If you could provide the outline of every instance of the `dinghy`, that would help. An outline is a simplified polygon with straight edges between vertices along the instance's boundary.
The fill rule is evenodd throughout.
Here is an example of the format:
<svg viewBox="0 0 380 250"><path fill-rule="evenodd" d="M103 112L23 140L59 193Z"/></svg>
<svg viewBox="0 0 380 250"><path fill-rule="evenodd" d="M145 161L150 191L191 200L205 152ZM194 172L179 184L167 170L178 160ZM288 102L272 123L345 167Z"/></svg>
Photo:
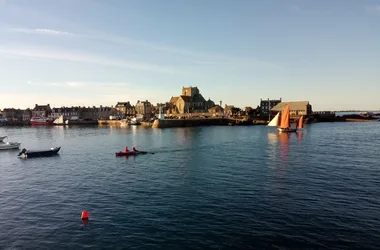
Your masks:
<svg viewBox="0 0 380 250"><path fill-rule="evenodd" d="M22 158L27 158L44 157L48 157L57 155L61 147L57 147L47 150L40 150L36 151L32 150L26 150L25 148L17 155Z"/></svg>
<svg viewBox="0 0 380 250"><path fill-rule="evenodd" d="M16 142L8 142L4 143L0 143L0 150L6 150L15 149L19 149L19 148L21 144L22 143Z"/></svg>

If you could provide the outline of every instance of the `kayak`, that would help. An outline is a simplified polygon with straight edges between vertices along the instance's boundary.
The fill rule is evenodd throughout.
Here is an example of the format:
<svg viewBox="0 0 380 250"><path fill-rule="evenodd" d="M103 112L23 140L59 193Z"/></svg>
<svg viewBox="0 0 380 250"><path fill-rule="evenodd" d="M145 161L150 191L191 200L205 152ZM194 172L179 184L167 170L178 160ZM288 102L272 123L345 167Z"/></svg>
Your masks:
<svg viewBox="0 0 380 250"><path fill-rule="evenodd" d="M121 152L116 152L115 155L118 156L131 156L143 154L147 154L149 152L143 151L134 151L136 152L132 151L127 152L119 151Z"/></svg>

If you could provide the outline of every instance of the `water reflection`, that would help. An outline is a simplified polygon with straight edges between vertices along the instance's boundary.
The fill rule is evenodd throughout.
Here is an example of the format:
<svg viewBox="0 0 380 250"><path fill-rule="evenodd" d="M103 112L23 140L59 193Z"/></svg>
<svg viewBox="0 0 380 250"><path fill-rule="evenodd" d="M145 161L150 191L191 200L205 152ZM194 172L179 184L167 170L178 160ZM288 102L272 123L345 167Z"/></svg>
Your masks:
<svg viewBox="0 0 380 250"><path fill-rule="evenodd" d="M280 149L280 156L281 158L282 166L286 167L287 161L288 163L289 149L289 144L290 134L288 133L279 133Z"/></svg>
<svg viewBox="0 0 380 250"><path fill-rule="evenodd" d="M268 133L267 137L268 141L268 148L269 158L270 158L275 162L281 161L281 168L286 167L287 161L288 163L289 150L290 138L290 134L288 133Z"/></svg>
<svg viewBox="0 0 380 250"><path fill-rule="evenodd" d="M36 139L43 140L41 139L49 138L49 139L53 138L53 131L54 127L50 127L43 126L39 127L31 127L34 128L34 132Z"/></svg>
<svg viewBox="0 0 380 250"><path fill-rule="evenodd" d="M276 161L278 157L278 134L274 132L272 133L268 133L267 137L268 141L268 157L273 161L271 162L276 162Z"/></svg>
<svg viewBox="0 0 380 250"><path fill-rule="evenodd" d="M178 144L188 147L192 145L199 140L197 135L198 133L198 128L177 128L176 130L177 140Z"/></svg>
<svg viewBox="0 0 380 250"><path fill-rule="evenodd" d="M297 136L299 144L301 142L302 142L303 137L303 133L301 132L297 132Z"/></svg>
<svg viewBox="0 0 380 250"><path fill-rule="evenodd" d="M278 140L278 136L277 133L268 133L268 142L273 145L276 144L277 144Z"/></svg>

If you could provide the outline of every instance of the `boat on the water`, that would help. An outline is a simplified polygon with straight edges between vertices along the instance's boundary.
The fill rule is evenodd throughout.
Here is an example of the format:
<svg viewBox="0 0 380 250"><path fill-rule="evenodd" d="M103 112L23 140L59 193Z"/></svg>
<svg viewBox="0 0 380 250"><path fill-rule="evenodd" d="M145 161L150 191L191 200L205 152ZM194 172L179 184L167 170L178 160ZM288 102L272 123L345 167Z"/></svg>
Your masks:
<svg viewBox="0 0 380 250"><path fill-rule="evenodd" d="M21 144L22 143L16 142L8 142L4 143L0 143L0 150L6 150L15 149L19 149L19 148Z"/></svg>
<svg viewBox="0 0 380 250"><path fill-rule="evenodd" d="M49 117L45 118L47 117L32 117L30 121L31 125L54 125L54 118Z"/></svg>
<svg viewBox="0 0 380 250"><path fill-rule="evenodd" d="M136 119L138 118L132 118L131 121L128 122L128 125L140 125L141 123Z"/></svg>
<svg viewBox="0 0 380 250"><path fill-rule="evenodd" d="M64 120L64 116L62 115L61 114L58 118L53 121L53 124L56 125L66 125L65 121Z"/></svg>
<svg viewBox="0 0 380 250"><path fill-rule="evenodd" d="M48 157L57 155L61 147L56 147L48 150L40 150L36 151L32 150L26 150L25 148L20 152L19 152L18 156L22 158L27 158L44 157Z"/></svg>
<svg viewBox="0 0 380 250"><path fill-rule="evenodd" d="M303 116L300 117L297 122L296 128L292 128L290 122L290 106L289 104L285 106L284 110L276 114L276 116L271 120L267 126L270 126L277 127L277 131L281 133L286 133L297 132L297 130L303 128Z"/></svg>
<svg viewBox="0 0 380 250"><path fill-rule="evenodd" d="M142 154L146 154L149 152L143 151L129 151L127 152L123 151L119 151L121 152L116 152L115 155L118 156L133 156Z"/></svg>
<svg viewBox="0 0 380 250"><path fill-rule="evenodd" d="M8 137L6 136L0 136L0 142L3 142L4 139Z"/></svg>

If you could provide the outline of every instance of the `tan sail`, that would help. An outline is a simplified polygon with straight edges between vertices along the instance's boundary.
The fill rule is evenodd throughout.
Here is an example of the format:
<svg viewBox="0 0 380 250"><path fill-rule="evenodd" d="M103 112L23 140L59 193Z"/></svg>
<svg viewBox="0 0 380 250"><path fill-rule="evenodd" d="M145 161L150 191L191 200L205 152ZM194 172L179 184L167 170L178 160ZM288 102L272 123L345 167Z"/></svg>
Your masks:
<svg viewBox="0 0 380 250"><path fill-rule="evenodd" d="M277 113L275 117L271 120L267 126L270 126L277 127L279 123L280 117L280 113Z"/></svg>
<svg viewBox="0 0 380 250"><path fill-rule="evenodd" d="M297 129L303 128L303 116L301 116L297 123Z"/></svg>
<svg viewBox="0 0 380 250"><path fill-rule="evenodd" d="M55 119L53 123L57 125L60 125L64 124L64 118L62 114L61 116L59 116L56 120Z"/></svg>
<svg viewBox="0 0 380 250"><path fill-rule="evenodd" d="M282 128L290 128L290 106L288 103L284 109L281 114L281 122L279 127Z"/></svg>

